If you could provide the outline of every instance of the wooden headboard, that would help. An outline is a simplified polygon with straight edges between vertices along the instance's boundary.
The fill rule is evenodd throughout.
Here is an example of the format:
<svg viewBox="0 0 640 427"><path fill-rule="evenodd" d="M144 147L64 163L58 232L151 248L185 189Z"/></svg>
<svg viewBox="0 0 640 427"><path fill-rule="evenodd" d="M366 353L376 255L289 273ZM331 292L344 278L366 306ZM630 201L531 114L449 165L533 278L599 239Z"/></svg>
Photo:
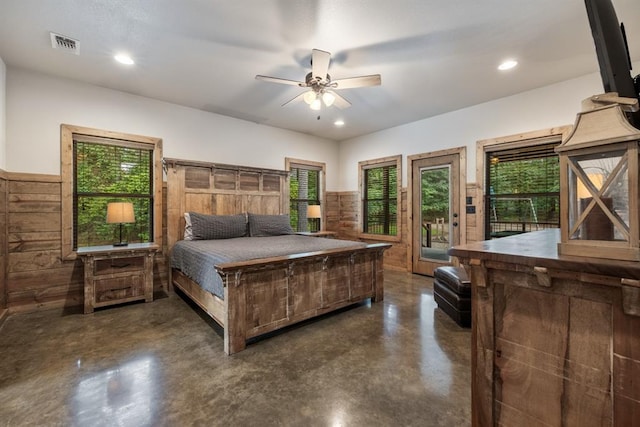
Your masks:
<svg viewBox="0 0 640 427"><path fill-rule="evenodd" d="M181 240L184 234L184 213L192 211L207 214L227 215L248 212L259 214L289 214L289 171L266 169L232 165L164 158L163 162L167 176L167 229L168 249L172 248L176 241Z"/></svg>

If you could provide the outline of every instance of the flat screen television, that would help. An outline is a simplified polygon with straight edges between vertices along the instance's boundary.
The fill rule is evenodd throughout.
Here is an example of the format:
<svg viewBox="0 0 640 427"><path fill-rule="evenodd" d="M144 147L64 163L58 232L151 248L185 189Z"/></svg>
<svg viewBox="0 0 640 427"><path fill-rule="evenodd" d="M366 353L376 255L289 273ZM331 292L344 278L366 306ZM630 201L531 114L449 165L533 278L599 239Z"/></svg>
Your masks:
<svg viewBox="0 0 640 427"><path fill-rule="evenodd" d="M585 0L586 9L595 45L603 86L605 92L617 92L621 97L639 98L640 76L636 76L636 86L631 74L632 68L624 27L619 22L611 0ZM640 129L640 112L628 114L629 121L636 127Z"/></svg>

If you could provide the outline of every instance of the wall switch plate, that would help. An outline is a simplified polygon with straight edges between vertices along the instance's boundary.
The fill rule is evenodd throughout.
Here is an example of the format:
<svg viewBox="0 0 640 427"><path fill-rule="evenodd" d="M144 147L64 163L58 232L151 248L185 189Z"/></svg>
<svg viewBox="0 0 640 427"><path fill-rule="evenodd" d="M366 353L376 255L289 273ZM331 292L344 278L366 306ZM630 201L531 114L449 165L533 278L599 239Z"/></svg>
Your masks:
<svg viewBox="0 0 640 427"><path fill-rule="evenodd" d="M466 206L466 213L469 214L475 214L476 212L476 207L473 205L469 205L471 206Z"/></svg>

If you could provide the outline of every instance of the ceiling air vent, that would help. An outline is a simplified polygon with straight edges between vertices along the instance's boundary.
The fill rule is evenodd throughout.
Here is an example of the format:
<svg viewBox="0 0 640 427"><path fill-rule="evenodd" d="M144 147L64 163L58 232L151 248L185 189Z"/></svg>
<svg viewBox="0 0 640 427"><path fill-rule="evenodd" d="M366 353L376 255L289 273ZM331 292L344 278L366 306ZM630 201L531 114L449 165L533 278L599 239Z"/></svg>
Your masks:
<svg viewBox="0 0 640 427"><path fill-rule="evenodd" d="M58 34L52 32L50 33L52 46L55 49L59 49L67 52L72 53L79 55L80 41Z"/></svg>

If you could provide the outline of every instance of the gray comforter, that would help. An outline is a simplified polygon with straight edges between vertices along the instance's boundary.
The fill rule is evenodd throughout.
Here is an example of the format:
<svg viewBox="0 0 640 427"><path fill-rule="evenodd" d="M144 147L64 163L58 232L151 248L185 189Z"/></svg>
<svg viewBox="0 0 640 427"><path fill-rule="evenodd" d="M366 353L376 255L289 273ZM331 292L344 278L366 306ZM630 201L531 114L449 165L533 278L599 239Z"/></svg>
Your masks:
<svg viewBox="0 0 640 427"><path fill-rule="evenodd" d="M171 267L178 269L206 290L224 299L224 293L222 279L215 269L215 265L230 262L244 261L248 260L341 248L350 248L365 247L364 243L352 241L329 239L296 235L284 235L280 236L260 237L245 237L216 240L209 240L179 241L174 245L171 255Z"/></svg>

